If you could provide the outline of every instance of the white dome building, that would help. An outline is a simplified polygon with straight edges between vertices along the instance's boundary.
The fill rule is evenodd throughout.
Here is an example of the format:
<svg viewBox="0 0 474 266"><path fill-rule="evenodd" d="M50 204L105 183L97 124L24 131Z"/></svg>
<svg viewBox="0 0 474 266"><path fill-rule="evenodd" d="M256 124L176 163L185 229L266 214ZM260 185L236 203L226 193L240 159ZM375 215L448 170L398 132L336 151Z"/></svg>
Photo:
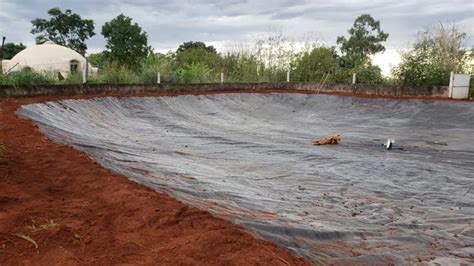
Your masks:
<svg viewBox="0 0 474 266"><path fill-rule="evenodd" d="M22 69L28 67L40 73L48 74L60 78L67 78L69 74L74 72L83 73L85 67L87 62L83 56L70 48L62 46L50 41L41 44L28 47L17 54L10 60L2 60L2 69L3 73L9 73L13 71L17 71ZM88 64L88 69L89 75L97 73L97 69Z"/></svg>

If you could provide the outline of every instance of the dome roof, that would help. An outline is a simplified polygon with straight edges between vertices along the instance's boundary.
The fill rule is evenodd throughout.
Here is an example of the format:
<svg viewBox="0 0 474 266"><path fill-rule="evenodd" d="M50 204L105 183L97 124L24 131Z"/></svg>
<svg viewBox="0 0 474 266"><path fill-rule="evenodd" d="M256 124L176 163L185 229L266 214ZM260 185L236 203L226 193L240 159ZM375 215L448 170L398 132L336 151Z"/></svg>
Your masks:
<svg viewBox="0 0 474 266"><path fill-rule="evenodd" d="M31 46L23 50L17 54L11 59L10 64L15 64L18 62L21 64L27 65L32 67L37 64L46 64L50 65L58 63L62 63L65 61L75 60L80 61L86 60L83 56L75 51L67 47L59 45L51 41L48 41L42 44Z"/></svg>
<svg viewBox="0 0 474 266"><path fill-rule="evenodd" d="M39 72L60 73L64 78L73 70L81 73L85 68L87 60L79 53L67 47L59 45L51 41L48 41L42 44L31 46L21 51L10 60L2 60L2 69L4 73L8 73L12 71L17 71L27 67ZM89 73L96 73L97 69L90 66L88 63L88 67Z"/></svg>

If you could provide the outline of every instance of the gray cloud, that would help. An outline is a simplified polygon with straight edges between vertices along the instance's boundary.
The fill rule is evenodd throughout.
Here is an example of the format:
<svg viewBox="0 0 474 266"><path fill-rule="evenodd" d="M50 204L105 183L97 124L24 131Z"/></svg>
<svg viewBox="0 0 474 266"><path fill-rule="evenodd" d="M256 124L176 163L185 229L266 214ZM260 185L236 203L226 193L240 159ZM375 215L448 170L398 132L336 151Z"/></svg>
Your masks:
<svg viewBox="0 0 474 266"><path fill-rule="evenodd" d="M30 21L38 17L46 17L46 11L52 7L59 7L63 9L71 9L85 18L94 19L97 35L88 41L89 51L97 51L103 49L104 41L100 33L102 25L122 12L131 17L148 33L150 44L156 49L175 49L180 43L190 40L198 40L215 43L244 42L252 41L276 29L291 37L295 37L310 33L330 44L334 44L337 36L345 34L357 16L367 12L380 21L382 29L391 34L385 46L394 49L405 48L410 40L414 40L416 33L424 27L439 21L458 21L465 31L472 36L474 25L474 1L466 0L445 1L441 0L401 1L356 1L352 0L318 1L291 0L263 1L231 0L226 1L210 0L159 1L145 0L132 1L118 0L114 1L108 0L101 1L89 0L76 1L16 0L0 0L0 35L6 35L9 41L32 44L35 38L29 33L31 26ZM466 44L471 46L474 40L470 39Z"/></svg>

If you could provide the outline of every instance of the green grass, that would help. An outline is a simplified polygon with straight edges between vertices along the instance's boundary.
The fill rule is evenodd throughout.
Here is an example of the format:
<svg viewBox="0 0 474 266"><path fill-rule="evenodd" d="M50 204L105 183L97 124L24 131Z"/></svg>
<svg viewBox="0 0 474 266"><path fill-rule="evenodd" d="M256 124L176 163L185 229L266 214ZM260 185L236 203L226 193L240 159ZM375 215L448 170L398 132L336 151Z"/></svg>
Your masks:
<svg viewBox="0 0 474 266"><path fill-rule="evenodd" d="M7 74L0 74L0 85L24 86L29 86L44 85L51 84L55 83L55 79L51 77L35 72L28 68L27 68L17 71Z"/></svg>
<svg viewBox="0 0 474 266"><path fill-rule="evenodd" d="M55 83L64 84L82 84L83 82L83 77L81 73L72 73L65 79L57 81L55 81Z"/></svg>
<svg viewBox="0 0 474 266"><path fill-rule="evenodd" d="M111 64L106 66L100 71L98 75L94 76L90 76L88 79L88 83L95 84L105 83L114 84L126 84L143 83L141 80L139 75L128 68L124 66L119 66L115 64Z"/></svg>

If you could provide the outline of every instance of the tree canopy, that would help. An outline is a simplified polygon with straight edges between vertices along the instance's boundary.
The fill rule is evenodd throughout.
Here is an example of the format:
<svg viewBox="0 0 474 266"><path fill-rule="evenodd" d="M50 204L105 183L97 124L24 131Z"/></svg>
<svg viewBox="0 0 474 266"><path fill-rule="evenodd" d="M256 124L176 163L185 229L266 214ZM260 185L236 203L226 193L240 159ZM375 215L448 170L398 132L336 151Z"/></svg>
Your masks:
<svg viewBox="0 0 474 266"><path fill-rule="evenodd" d="M196 66L205 65L211 68L218 68L221 64L221 57L213 46L208 46L204 43L199 41L195 42L189 41L191 42L186 42L180 45L176 52L176 64L180 67L188 66L192 65Z"/></svg>
<svg viewBox="0 0 474 266"><path fill-rule="evenodd" d="M100 68L103 68L108 61L107 58L106 54L103 52L99 52L97 53L93 53L88 55L87 57L88 61L92 66Z"/></svg>
<svg viewBox="0 0 474 266"><path fill-rule="evenodd" d="M189 42L184 42L184 43L180 45L176 51L177 54L190 50L197 49L202 49L210 53L217 53L216 49L212 46L207 46L204 42L196 41L197 42L191 41L187 41Z"/></svg>
<svg viewBox="0 0 474 266"><path fill-rule="evenodd" d="M353 67L359 64L365 63L369 60L369 56L385 50L385 48L381 43L387 40L389 34L382 31L380 27L380 22L368 14L363 14L355 19L353 26L347 31L350 35L348 39L342 35L337 38L337 44L340 45L340 49L347 64Z"/></svg>
<svg viewBox="0 0 474 266"><path fill-rule="evenodd" d="M63 12L58 8L52 8L47 12L50 17L50 20L38 18L32 21L31 20L32 26L31 34L37 34L36 41L39 44L49 40L61 45L66 46L74 50L83 55L86 53L87 47L85 43L86 40L95 35L94 30L94 24L93 20L83 19L77 14L68 9Z"/></svg>
<svg viewBox="0 0 474 266"><path fill-rule="evenodd" d="M323 78L327 75L331 75L331 79L333 78L333 74L338 70L339 66L338 57L334 47L316 47L312 51L306 52L296 62L296 67L293 73L293 77L295 80L307 82L321 82Z"/></svg>
<svg viewBox="0 0 474 266"><path fill-rule="evenodd" d="M22 44L22 43L17 44L13 43L6 43L3 48L3 58L8 60L12 58L18 53L27 47Z"/></svg>
<svg viewBox="0 0 474 266"><path fill-rule="evenodd" d="M120 15L103 25L101 32L106 41L106 54L111 60L121 65L138 66L148 55L152 48L148 46L148 39L147 35L137 23L132 23L132 19L120 13Z"/></svg>
<svg viewBox="0 0 474 266"><path fill-rule="evenodd" d="M412 49L402 54L402 61L398 67L394 68L392 72L395 77L404 83L414 85L423 85L427 86L438 85L449 85L450 71L461 72L465 69L464 55L466 51L462 48L462 44L466 37L465 33L460 31L455 24L447 25L440 23L437 25L427 29L419 34L418 40L414 44Z"/></svg>

